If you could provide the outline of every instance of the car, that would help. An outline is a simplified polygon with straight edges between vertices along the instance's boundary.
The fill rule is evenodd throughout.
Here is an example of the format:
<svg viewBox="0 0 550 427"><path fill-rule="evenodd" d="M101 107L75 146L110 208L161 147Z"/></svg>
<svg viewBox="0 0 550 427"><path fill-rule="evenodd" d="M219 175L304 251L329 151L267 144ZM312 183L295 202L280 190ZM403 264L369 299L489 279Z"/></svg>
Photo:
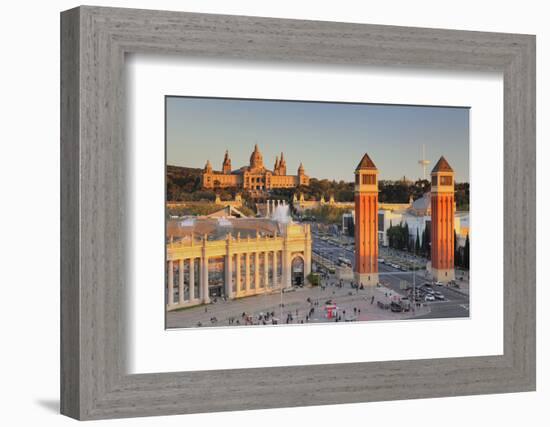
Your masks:
<svg viewBox="0 0 550 427"><path fill-rule="evenodd" d="M388 309L390 308L390 304L381 302L382 301L377 301L377 306L382 309Z"/></svg>
<svg viewBox="0 0 550 427"><path fill-rule="evenodd" d="M439 287L443 286L443 283L439 281L436 281L435 284L437 286L441 286Z"/></svg>
<svg viewBox="0 0 550 427"><path fill-rule="evenodd" d="M427 294L425 297L425 301L435 301L435 296L432 294Z"/></svg>
<svg viewBox="0 0 550 427"><path fill-rule="evenodd" d="M445 299L444 295L440 292L434 292L434 297L438 300L445 300Z"/></svg>
<svg viewBox="0 0 550 427"><path fill-rule="evenodd" d="M397 302L392 301L390 305L390 308L392 312L402 312L403 310L403 308L401 304Z"/></svg>

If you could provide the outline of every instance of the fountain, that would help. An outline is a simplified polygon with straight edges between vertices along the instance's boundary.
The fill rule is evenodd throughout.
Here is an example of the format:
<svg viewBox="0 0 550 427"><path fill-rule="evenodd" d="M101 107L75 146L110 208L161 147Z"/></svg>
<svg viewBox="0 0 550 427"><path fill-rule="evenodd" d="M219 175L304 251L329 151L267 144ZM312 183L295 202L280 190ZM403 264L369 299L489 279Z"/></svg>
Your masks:
<svg viewBox="0 0 550 427"><path fill-rule="evenodd" d="M223 227L231 227L234 225L225 217L221 217L217 219L218 225L218 226Z"/></svg>
<svg viewBox="0 0 550 427"><path fill-rule="evenodd" d="M290 207L283 202L282 204L278 204L273 211L271 218L275 221L281 224L287 224L292 222L290 215L289 208Z"/></svg>
<svg viewBox="0 0 550 427"><path fill-rule="evenodd" d="M187 218L180 222L180 226L183 227L193 227L195 224L195 219L193 218Z"/></svg>

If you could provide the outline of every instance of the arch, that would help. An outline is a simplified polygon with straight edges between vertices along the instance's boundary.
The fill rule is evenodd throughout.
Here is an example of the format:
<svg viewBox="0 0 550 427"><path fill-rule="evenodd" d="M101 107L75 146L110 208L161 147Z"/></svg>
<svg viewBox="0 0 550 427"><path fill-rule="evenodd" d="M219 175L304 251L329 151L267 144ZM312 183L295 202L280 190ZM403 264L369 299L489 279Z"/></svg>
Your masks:
<svg viewBox="0 0 550 427"><path fill-rule="evenodd" d="M292 256L291 263L291 282L293 286L303 287L305 283L305 257L301 254L296 254Z"/></svg>

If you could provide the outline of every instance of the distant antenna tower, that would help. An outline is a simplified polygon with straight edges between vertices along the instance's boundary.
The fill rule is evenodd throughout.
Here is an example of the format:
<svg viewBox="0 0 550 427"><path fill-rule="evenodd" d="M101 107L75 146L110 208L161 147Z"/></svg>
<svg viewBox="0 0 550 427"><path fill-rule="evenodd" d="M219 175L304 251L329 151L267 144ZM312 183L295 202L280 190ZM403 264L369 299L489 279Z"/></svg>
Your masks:
<svg viewBox="0 0 550 427"><path fill-rule="evenodd" d="M422 148L422 158L417 162L421 165L423 172L423 179L426 180L426 174L427 166L429 165L430 161L426 159L425 150L425 145L423 145Z"/></svg>

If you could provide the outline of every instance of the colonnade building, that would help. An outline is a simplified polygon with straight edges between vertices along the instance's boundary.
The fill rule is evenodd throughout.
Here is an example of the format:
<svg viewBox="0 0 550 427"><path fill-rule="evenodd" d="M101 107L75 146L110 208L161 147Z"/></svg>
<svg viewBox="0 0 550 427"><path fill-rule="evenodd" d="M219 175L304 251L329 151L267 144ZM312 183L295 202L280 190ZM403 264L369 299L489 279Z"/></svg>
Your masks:
<svg viewBox="0 0 550 427"><path fill-rule="evenodd" d="M294 285L303 285L307 276L311 271L311 234L309 224L282 223L268 219L239 218L190 218L186 220L169 220L167 228L168 240L166 254L166 284L167 310L209 303L214 298L234 299L249 296L281 291Z"/></svg>

